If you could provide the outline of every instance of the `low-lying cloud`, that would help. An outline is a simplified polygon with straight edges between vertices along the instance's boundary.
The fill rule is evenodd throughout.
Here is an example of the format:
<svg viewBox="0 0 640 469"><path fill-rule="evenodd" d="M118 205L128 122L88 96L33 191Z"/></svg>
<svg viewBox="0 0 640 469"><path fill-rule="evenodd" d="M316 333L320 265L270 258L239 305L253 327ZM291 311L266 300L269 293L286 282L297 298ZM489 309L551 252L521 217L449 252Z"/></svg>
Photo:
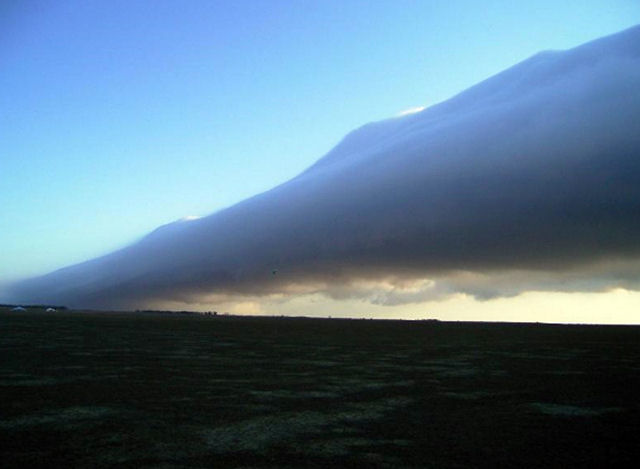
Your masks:
<svg viewBox="0 0 640 469"><path fill-rule="evenodd" d="M318 292L335 298L362 298L373 303L390 305L442 299L455 293L465 293L481 299L514 295L529 290L600 291L617 287L640 289L640 59L640 26L568 51L541 53L441 103L406 116L369 124L347 135L344 140L305 172L278 187L206 217L165 225L124 250L14 285L12 295L15 300L107 308L138 307L163 301L194 302L204 298L287 297Z"/></svg>

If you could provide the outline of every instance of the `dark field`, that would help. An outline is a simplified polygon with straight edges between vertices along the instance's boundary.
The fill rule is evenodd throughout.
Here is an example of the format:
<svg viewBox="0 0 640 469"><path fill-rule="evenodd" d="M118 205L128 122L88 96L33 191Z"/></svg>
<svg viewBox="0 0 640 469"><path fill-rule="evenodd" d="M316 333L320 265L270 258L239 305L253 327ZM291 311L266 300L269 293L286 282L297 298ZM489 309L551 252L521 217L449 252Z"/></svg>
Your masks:
<svg viewBox="0 0 640 469"><path fill-rule="evenodd" d="M640 327L577 326L223 317L101 313L14 313L0 310L0 467L566 467L636 467L640 437Z"/></svg>

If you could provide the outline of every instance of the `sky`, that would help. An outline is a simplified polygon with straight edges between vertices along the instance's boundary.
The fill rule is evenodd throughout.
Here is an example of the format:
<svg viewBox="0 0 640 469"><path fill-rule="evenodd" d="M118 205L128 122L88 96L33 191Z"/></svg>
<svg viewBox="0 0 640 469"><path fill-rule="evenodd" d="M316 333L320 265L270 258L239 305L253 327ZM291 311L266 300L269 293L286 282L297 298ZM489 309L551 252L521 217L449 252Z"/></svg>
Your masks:
<svg viewBox="0 0 640 469"><path fill-rule="evenodd" d="M595 38L625 29L640 21L640 4L634 1L552 2L263 2L26 2L3 2L0 13L0 282L39 274L98 256L135 242L160 225L191 215L207 215L278 185L304 171L337 144L345 134L366 123L401 114L404 110L433 105L541 50L570 48ZM445 318L486 316L488 301L449 297L410 314L438 314ZM228 306L240 312L293 312L294 306L251 299ZM349 305L344 300L330 306L347 314L371 304ZM639 304L636 294L626 290L629 311ZM385 309L379 316L410 315ZM572 301L574 305L594 302L592 298ZM554 305L568 300L563 295Z"/></svg>

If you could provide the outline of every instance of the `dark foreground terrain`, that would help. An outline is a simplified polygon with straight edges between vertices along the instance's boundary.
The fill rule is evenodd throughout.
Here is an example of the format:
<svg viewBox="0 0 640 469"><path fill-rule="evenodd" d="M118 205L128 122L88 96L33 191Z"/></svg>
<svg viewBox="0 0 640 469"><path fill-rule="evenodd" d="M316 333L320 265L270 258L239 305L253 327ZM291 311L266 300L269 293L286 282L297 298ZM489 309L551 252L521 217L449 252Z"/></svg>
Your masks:
<svg viewBox="0 0 640 469"><path fill-rule="evenodd" d="M640 327L577 326L221 317L146 314L9 312L0 310L0 466L5 467L564 467L636 467L640 437Z"/></svg>

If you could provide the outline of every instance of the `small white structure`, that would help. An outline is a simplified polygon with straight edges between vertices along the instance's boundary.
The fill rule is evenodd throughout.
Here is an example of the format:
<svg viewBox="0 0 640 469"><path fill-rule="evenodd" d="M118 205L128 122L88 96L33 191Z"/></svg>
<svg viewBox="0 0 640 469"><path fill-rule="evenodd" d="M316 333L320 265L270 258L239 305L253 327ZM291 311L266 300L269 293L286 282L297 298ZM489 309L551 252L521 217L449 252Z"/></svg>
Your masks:
<svg viewBox="0 0 640 469"><path fill-rule="evenodd" d="M47 307L49 308L46 308L45 312L49 312L48 313L52 312L56 312L56 309L51 307Z"/></svg>
<svg viewBox="0 0 640 469"><path fill-rule="evenodd" d="M13 308L12 307L11 311L18 312L26 312L26 309L24 307L20 306L17 306Z"/></svg>

